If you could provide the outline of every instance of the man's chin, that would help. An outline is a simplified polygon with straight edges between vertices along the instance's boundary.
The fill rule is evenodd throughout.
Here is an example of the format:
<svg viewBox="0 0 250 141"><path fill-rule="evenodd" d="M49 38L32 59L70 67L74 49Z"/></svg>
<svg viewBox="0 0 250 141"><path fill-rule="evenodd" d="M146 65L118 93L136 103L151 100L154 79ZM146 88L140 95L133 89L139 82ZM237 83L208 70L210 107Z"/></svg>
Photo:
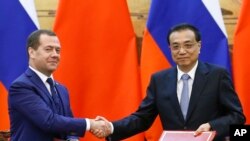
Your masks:
<svg viewBox="0 0 250 141"><path fill-rule="evenodd" d="M189 65L190 64L186 61L179 61L178 64L179 66L183 66L184 67Z"/></svg>
<svg viewBox="0 0 250 141"><path fill-rule="evenodd" d="M57 68L57 66L54 66L49 68L50 72L54 72Z"/></svg>

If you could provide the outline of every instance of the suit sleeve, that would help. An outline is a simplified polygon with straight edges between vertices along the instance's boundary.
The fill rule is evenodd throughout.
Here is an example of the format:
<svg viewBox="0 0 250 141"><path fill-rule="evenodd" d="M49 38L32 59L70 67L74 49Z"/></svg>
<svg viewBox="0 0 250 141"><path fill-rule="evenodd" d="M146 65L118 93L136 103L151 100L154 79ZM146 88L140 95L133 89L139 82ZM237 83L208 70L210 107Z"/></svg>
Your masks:
<svg viewBox="0 0 250 141"><path fill-rule="evenodd" d="M245 116L244 116L241 104L237 95L233 87L232 81L230 76L228 72L226 70L222 69L220 72L220 80L218 93L219 93L220 110L222 114L222 116L221 117L216 119L209 122L212 128L212 129L217 131L217 134L223 135L227 135L229 131L229 126L227 125L236 124L244 124L245 120Z"/></svg>
<svg viewBox="0 0 250 141"><path fill-rule="evenodd" d="M147 96L144 98L137 111L126 117L120 120L113 122L114 129L114 133L109 137L106 139L110 141L114 141L121 140L127 138L144 131L148 129L152 124L158 114L158 111L156 107L155 99L155 95L154 91L155 87L155 83L154 82L152 77L149 86L147 90Z"/></svg>

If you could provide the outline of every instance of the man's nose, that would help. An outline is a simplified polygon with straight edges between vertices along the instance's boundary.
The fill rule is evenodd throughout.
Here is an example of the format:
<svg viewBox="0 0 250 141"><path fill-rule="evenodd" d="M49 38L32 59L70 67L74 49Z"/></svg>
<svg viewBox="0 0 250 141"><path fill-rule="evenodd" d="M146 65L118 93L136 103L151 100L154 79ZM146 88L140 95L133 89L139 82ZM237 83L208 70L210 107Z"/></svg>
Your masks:
<svg viewBox="0 0 250 141"><path fill-rule="evenodd" d="M186 49L185 49L182 47L181 46L179 52L182 53L186 53Z"/></svg>
<svg viewBox="0 0 250 141"><path fill-rule="evenodd" d="M56 49L53 49L52 52L52 56L59 56L60 55Z"/></svg>

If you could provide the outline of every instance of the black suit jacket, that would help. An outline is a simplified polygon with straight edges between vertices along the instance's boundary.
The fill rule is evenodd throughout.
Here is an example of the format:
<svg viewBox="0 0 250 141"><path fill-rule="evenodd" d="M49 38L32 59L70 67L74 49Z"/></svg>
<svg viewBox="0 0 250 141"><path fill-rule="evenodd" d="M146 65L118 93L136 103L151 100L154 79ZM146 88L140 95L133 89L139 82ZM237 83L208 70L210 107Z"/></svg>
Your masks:
<svg viewBox="0 0 250 141"><path fill-rule="evenodd" d="M178 100L177 95L177 67L175 67L161 71L152 75L149 85L147 89L147 94L137 111L125 118L118 121L113 122L114 132L108 139L114 141L126 138L148 129L152 124L158 114L159 114L161 121L164 130L195 130L202 124L208 122L211 126L217 133L215 140L220 140L229 134L229 124L243 124L245 120L240 102L234 90L231 78L228 72L224 69L217 66L206 63L199 62L196 72L190 99L189 107L186 121L184 120Z"/></svg>

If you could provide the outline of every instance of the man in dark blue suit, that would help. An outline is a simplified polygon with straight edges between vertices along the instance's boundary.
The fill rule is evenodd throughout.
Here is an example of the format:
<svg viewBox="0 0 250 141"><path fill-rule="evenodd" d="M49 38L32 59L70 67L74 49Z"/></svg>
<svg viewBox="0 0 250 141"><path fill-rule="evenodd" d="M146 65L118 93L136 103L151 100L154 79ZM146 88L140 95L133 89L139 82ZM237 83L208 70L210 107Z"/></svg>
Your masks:
<svg viewBox="0 0 250 141"><path fill-rule="evenodd" d="M223 141L225 137L229 135L229 126L232 124L245 124L245 119L240 102L234 89L230 75L225 69L218 66L207 63L204 63L198 60L201 47L201 39L200 34L197 28L189 24L181 24L172 28L169 32L167 38L173 59L177 65L169 69L163 70L152 75L149 85L147 89L147 94L136 112L125 118L114 122L108 127L112 130L112 134L107 137L108 140L115 141L124 139L146 130L151 126L157 115L159 115L161 120L162 126L164 130L196 130L195 135L201 134L199 133L212 130L217 132L215 139L217 141ZM188 76L186 80L182 80L184 76ZM101 117L99 118L105 120L105 119Z"/></svg>
<svg viewBox="0 0 250 141"><path fill-rule="evenodd" d="M60 61L60 53L61 47L58 38L54 32L47 30L37 30L30 35L27 42L27 51L29 59L29 68L19 77L13 82L9 90L8 104L9 106L9 113L11 125L11 141L42 141L65 140L77 141L79 136L84 136L86 130L105 130L105 122L84 118L73 118L72 112L70 107L68 91L65 87L54 80L52 74L57 68Z"/></svg>

